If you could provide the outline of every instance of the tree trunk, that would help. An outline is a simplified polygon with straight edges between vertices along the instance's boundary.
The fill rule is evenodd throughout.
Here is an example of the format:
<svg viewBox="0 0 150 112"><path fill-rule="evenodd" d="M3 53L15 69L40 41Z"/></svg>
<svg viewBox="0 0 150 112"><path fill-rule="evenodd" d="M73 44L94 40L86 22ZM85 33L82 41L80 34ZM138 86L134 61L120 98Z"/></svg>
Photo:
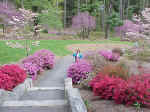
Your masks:
<svg viewBox="0 0 150 112"><path fill-rule="evenodd" d="M101 27L103 32L105 28L104 29L105 25L105 11L103 9L101 12Z"/></svg>
<svg viewBox="0 0 150 112"><path fill-rule="evenodd" d="M107 19L110 15L111 13L111 4L109 0L104 0L105 8L105 13ZM107 22L105 25L105 39L108 39L109 37L109 24Z"/></svg>
<svg viewBox="0 0 150 112"><path fill-rule="evenodd" d="M80 0L78 0L78 7L77 11L79 14L80 10Z"/></svg>
<svg viewBox="0 0 150 112"><path fill-rule="evenodd" d="M59 6L57 5L59 5L58 0L56 0L56 4L57 10Z"/></svg>
<svg viewBox="0 0 150 112"><path fill-rule="evenodd" d="M8 5L8 0L6 0L5 5L6 5L6 9Z"/></svg>
<svg viewBox="0 0 150 112"><path fill-rule="evenodd" d="M86 8L88 4L88 0L86 0Z"/></svg>
<svg viewBox="0 0 150 112"><path fill-rule="evenodd" d="M24 8L24 0L21 0L21 7Z"/></svg>
<svg viewBox="0 0 150 112"><path fill-rule="evenodd" d="M66 4L66 0L64 0L64 28L66 28L66 7L67 9Z"/></svg>
<svg viewBox="0 0 150 112"><path fill-rule="evenodd" d="M128 19L128 15L129 5L129 0L126 0L126 12L125 19Z"/></svg>
<svg viewBox="0 0 150 112"><path fill-rule="evenodd" d="M123 0L120 0L120 17L123 21Z"/></svg>
<svg viewBox="0 0 150 112"><path fill-rule="evenodd" d="M108 38L109 34L108 36L109 32L109 24L106 24L105 29L105 39L109 39Z"/></svg>

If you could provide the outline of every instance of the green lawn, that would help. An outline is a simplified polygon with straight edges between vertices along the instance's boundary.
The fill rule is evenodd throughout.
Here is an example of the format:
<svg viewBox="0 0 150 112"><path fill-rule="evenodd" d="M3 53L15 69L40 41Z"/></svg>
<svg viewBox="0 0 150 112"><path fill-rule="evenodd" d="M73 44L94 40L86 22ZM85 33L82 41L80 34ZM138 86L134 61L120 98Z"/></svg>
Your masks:
<svg viewBox="0 0 150 112"><path fill-rule="evenodd" d="M118 43L131 45L133 43L126 42L122 42L117 39L113 40L115 39L111 39L109 40L97 41L77 40L40 40L40 46L37 47L33 46L31 52L31 54L35 52L36 50L43 49L48 49L55 53L58 56L64 56L72 53L70 52L72 51L68 51L66 48L67 45L74 44L85 44L89 43L87 44L99 43L97 44L104 43ZM1 40L0 43L0 64L4 64L12 62L15 62L26 56L25 51L24 49L15 48L11 48L6 45L5 43L6 42ZM21 43L24 41L20 41Z"/></svg>

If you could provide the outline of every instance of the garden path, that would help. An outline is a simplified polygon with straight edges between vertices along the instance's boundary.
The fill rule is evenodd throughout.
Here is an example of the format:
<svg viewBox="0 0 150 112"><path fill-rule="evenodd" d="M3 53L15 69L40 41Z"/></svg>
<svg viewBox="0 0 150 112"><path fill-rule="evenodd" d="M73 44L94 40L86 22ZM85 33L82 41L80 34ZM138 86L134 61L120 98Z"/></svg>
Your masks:
<svg viewBox="0 0 150 112"><path fill-rule="evenodd" d="M64 80L66 77L66 72L69 66L73 61L72 57L70 56L65 56L65 57L59 60L55 65L53 69L48 71L44 72L34 84L33 88L32 88L26 93L25 93L23 97L21 97L19 101L9 101L5 103L3 108L0 108L0 112L37 112L35 111L42 112L69 112L69 106L66 98L65 97L64 84Z"/></svg>

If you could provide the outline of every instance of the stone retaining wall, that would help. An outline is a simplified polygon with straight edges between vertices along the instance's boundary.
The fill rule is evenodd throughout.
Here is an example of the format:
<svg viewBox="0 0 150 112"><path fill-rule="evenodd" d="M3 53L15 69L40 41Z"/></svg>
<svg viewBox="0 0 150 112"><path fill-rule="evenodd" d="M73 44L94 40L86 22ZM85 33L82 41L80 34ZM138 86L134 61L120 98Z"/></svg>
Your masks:
<svg viewBox="0 0 150 112"><path fill-rule="evenodd" d="M32 87L32 79L30 78L28 78L24 81L25 82L21 84L14 88L13 91L7 91L0 89L0 106L4 101L13 100L18 100L28 89Z"/></svg>
<svg viewBox="0 0 150 112"><path fill-rule="evenodd" d="M79 89L75 88L72 87L72 79L71 78L67 78L66 80L65 78L65 93L66 97L68 100L70 107L70 111L73 112L87 112L87 109L85 105L83 100L82 99L80 95Z"/></svg>

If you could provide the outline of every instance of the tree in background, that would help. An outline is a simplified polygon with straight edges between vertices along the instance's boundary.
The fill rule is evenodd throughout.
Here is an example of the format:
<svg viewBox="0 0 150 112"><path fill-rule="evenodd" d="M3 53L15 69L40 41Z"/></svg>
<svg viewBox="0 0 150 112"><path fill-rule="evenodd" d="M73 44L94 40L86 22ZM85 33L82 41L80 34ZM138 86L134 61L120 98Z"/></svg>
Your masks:
<svg viewBox="0 0 150 112"><path fill-rule="evenodd" d="M62 28L63 26L62 20L60 14L61 16L61 11L57 10L55 9L57 8L49 7L49 9L44 11L42 12L44 13L40 13L38 17L39 21L39 25L40 23L45 29L49 31L51 29L58 29L58 30Z"/></svg>
<svg viewBox="0 0 150 112"><path fill-rule="evenodd" d="M10 25L12 30L8 33L5 33L5 39L10 39L12 40L17 39L21 39L25 40L24 43L25 41L24 45L22 45L18 43L11 43L11 46L9 41L5 43L10 46L14 48L24 48L27 56L29 55L29 52L31 48L31 40L33 40L33 34L32 29L31 31L33 21L33 17L34 17L38 14L32 13L33 12L28 10L22 9L16 10L13 6L9 5L7 5L7 7L2 4L4 3L0 3L0 16L1 14L0 18L2 23L6 25Z"/></svg>
<svg viewBox="0 0 150 112"><path fill-rule="evenodd" d="M119 32L123 32L125 36L124 39L124 40L135 41L142 39L145 40L145 39L148 40L150 39L150 8L145 8L141 13L141 15L137 15L135 14L132 19L132 21L130 20L124 20L124 24L121 26L116 28L116 31Z"/></svg>
<svg viewBox="0 0 150 112"><path fill-rule="evenodd" d="M23 6L20 4L23 3L23 5L25 8L26 9L30 9L35 12L41 13L44 10L48 10L50 6L51 5L52 5L54 10L60 11L62 13L57 13L57 17L59 14L59 20L56 21L62 21L62 24L63 22L66 29L72 25L72 18L80 12L84 12L88 11L90 15L95 16L96 22L96 30L99 31L104 31L105 33L105 38L108 39L109 37L109 32L114 30L113 29L112 27L114 23L111 23L119 19L121 20L125 20L127 19L132 20L133 13L140 14L143 9L150 6L150 0L14 0L16 3L18 7L19 7ZM50 23L52 23L50 18L49 17L53 17L45 14L44 16L44 13L42 18L41 16L39 17L43 19L42 21L47 21ZM104 5L105 6L103 11L100 11L99 8ZM115 13L120 16L119 18L111 15ZM104 30L102 30L100 29L100 25L101 25ZM58 22L55 23L51 26L56 25L57 25ZM48 19L46 18L47 16L49 18L49 22ZM51 14L51 11L49 11L49 14ZM121 22L116 23L117 24Z"/></svg>
<svg viewBox="0 0 150 112"><path fill-rule="evenodd" d="M89 37L90 31L96 28L96 22L94 17L89 15L89 13L87 12L82 12L78 13L78 15L74 16L72 20L72 27L78 30L79 30L80 36L84 39Z"/></svg>

